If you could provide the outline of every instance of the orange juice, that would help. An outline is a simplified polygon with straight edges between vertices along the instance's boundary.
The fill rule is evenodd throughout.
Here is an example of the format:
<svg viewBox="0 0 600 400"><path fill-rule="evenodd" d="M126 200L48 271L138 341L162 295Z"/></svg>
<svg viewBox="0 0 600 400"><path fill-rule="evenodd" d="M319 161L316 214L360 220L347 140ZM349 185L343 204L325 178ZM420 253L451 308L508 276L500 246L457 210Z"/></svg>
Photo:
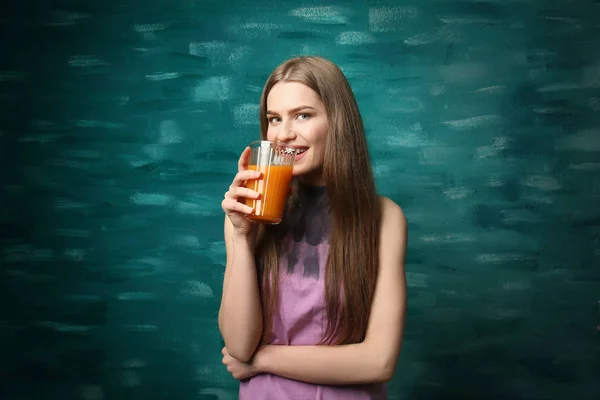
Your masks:
<svg viewBox="0 0 600 400"><path fill-rule="evenodd" d="M261 171L262 175L260 179L248 181L247 187L261 194L258 199L246 199L246 204L254 209L254 212L247 217L255 222L271 224L277 224L281 222L282 217L288 195L290 183L292 175L293 165L249 165L248 169Z"/></svg>

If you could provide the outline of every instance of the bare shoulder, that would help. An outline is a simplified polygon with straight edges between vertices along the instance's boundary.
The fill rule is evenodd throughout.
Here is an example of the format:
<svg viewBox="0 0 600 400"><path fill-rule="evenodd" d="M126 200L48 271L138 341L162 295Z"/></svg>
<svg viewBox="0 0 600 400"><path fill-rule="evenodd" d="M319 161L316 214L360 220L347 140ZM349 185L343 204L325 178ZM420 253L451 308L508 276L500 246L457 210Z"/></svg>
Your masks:
<svg viewBox="0 0 600 400"><path fill-rule="evenodd" d="M401 229L405 229L407 224L406 216L401 208L397 203L392 200L388 198L383 196L379 196L380 203L381 207L382 221L382 229L387 226L397 226L401 228Z"/></svg>
<svg viewBox="0 0 600 400"><path fill-rule="evenodd" d="M407 248L408 235L407 220L401 207L392 200L382 196L380 197L381 209L380 246L380 255L381 265L383 268L392 267L400 265L404 266Z"/></svg>

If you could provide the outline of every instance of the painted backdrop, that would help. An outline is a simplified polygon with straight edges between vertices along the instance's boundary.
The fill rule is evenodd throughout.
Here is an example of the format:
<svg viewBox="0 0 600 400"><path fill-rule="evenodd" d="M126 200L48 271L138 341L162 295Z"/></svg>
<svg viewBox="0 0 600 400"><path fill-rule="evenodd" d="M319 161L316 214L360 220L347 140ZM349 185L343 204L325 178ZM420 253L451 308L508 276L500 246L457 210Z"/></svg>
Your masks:
<svg viewBox="0 0 600 400"><path fill-rule="evenodd" d="M329 2L212 0L26 1L5 6L0 14L0 305L0 398L5 399L235 399L238 386L221 364L217 315L225 260L220 202L235 172L239 152L258 135L257 106L261 88L270 71L285 58L301 54L324 55L339 64L351 82L364 117L379 191L402 205L411 226L408 258L409 306L405 343L397 373L390 385L390 399L597 399L600 392L600 128L600 1L491 0L487 1L398 0Z"/></svg>

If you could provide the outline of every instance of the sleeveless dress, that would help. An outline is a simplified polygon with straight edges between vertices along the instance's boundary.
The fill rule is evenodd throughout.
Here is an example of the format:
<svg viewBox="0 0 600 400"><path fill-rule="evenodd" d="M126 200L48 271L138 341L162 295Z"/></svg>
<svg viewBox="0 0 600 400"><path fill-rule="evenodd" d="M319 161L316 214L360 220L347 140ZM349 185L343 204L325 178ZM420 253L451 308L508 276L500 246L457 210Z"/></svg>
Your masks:
<svg viewBox="0 0 600 400"><path fill-rule="evenodd" d="M331 225L331 220L328 201L324 187L300 186L298 208L290 214L289 228L285 233L279 267L279 298L273 321L271 345L317 345L322 338L326 327L324 299L324 286L325 268L329 247L328 241ZM261 374L240 382L239 400L387 400L387 385L383 383L335 386L331 385L318 385L293 380L269 374Z"/></svg>

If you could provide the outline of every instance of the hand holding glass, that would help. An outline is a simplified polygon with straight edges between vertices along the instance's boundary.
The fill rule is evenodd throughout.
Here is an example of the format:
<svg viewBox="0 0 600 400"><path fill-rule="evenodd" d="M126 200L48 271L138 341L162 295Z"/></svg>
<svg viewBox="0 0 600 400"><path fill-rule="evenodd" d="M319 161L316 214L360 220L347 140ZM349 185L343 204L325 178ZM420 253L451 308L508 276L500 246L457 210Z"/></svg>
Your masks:
<svg viewBox="0 0 600 400"><path fill-rule="evenodd" d="M253 209L253 212L246 217L255 222L269 224L279 224L282 218L289 191L296 152L294 148L282 144L266 141L255 141L249 145L251 152L248 169L260 171L263 175L258 179L252 179L247 182L246 187L259 193L258 199L246 198L245 204Z"/></svg>

